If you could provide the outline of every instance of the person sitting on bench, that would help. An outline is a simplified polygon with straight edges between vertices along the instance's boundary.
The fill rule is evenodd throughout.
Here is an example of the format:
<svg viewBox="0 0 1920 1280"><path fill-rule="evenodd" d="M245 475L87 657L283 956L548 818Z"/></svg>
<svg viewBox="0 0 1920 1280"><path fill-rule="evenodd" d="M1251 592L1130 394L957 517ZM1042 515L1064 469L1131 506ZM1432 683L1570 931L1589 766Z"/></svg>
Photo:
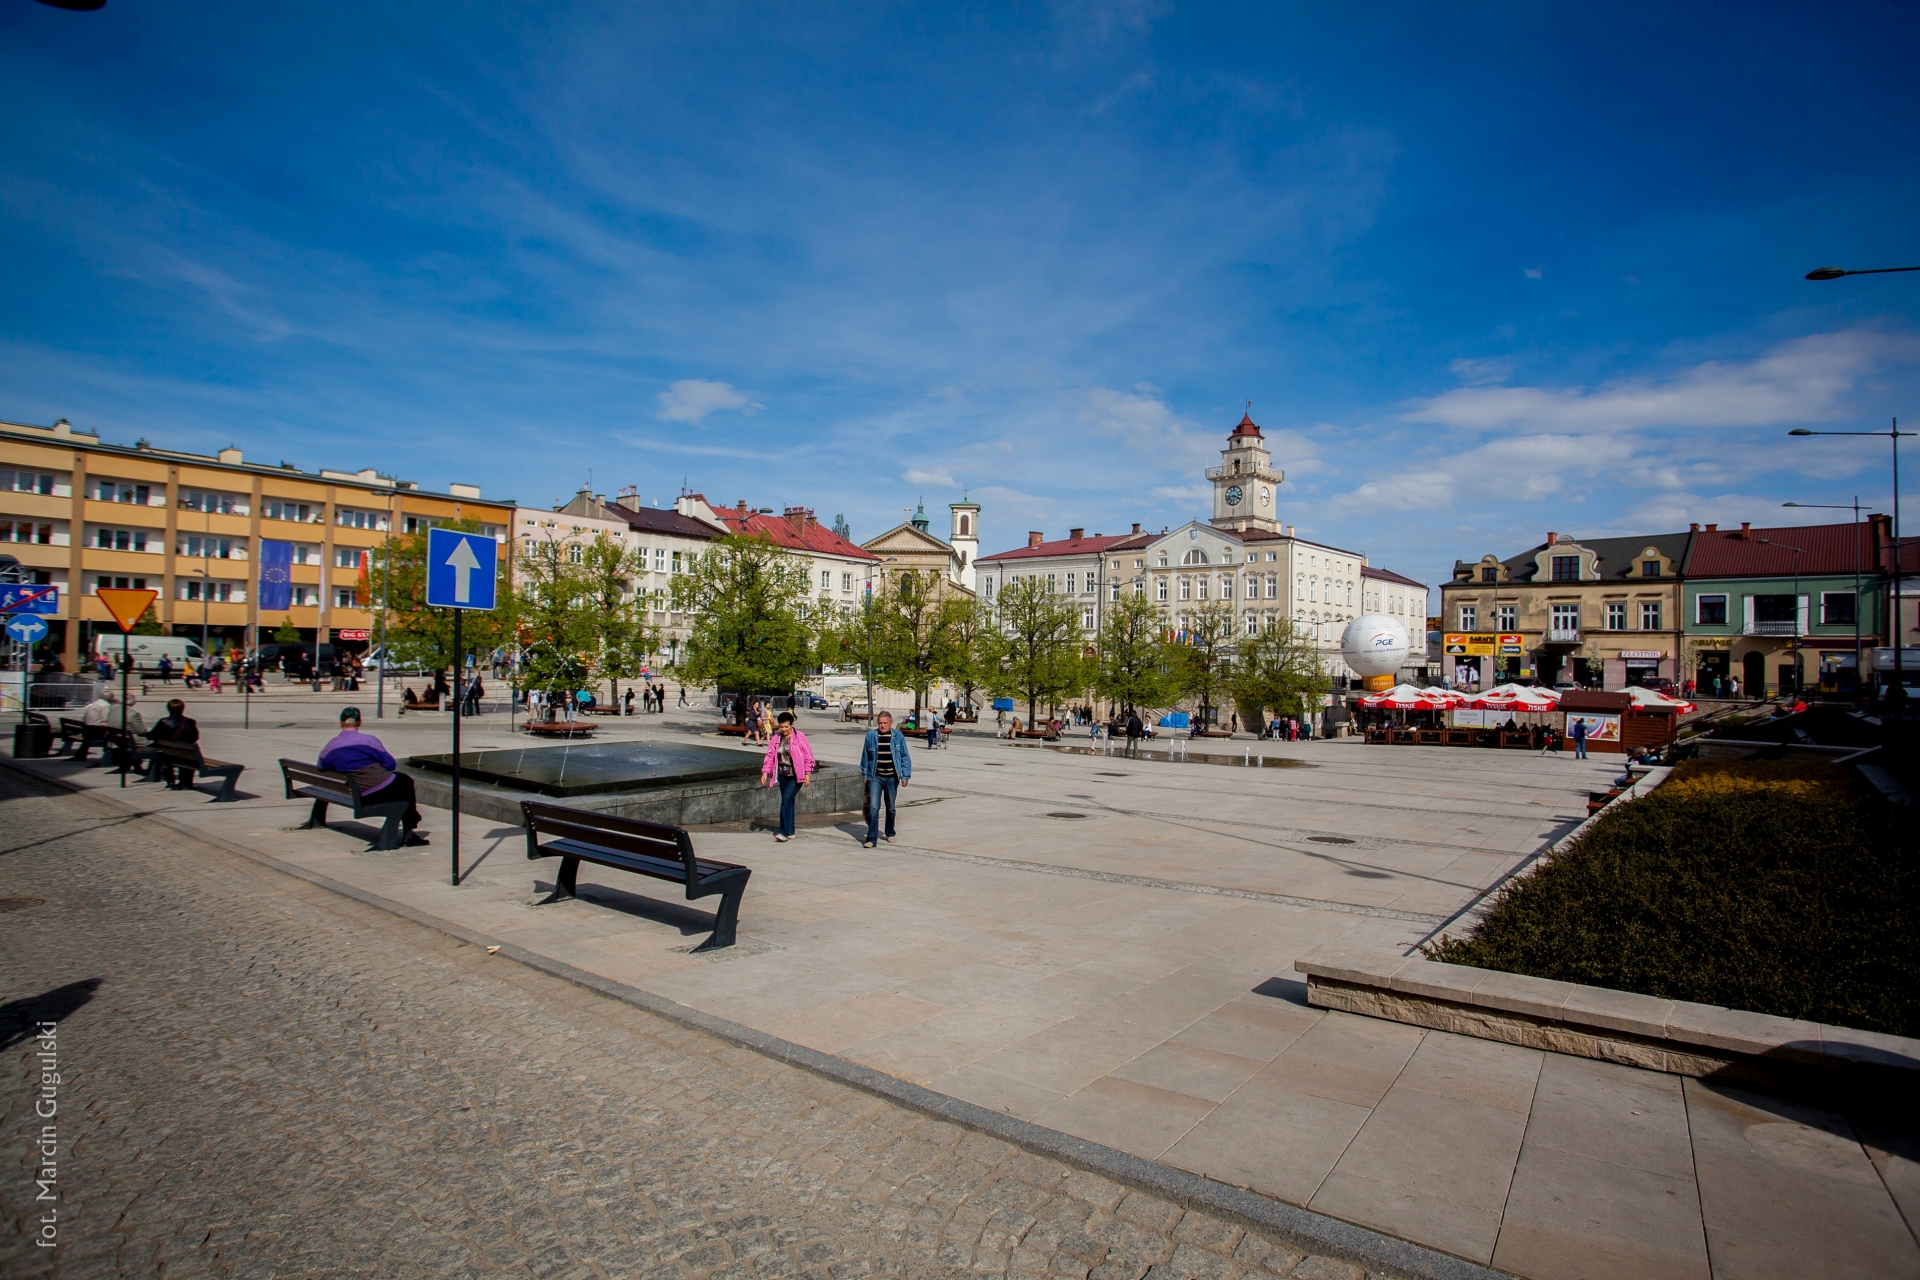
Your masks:
<svg viewBox="0 0 1920 1280"><path fill-rule="evenodd" d="M197 722L185 715L185 701L176 698L166 702L167 715L158 721L145 735L155 744L171 743L183 746L195 744L200 740ZM185 789L191 787L192 773L164 762L164 756L156 752L154 763L157 778L166 784L167 789Z"/></svg>
<svg viewBox="0 0 1920 1280"><path fill-rule="evenodd" d="M415 831L422 818L417 808L414 780L408 775L397 771L397 762L376 737L361 732L361 714L358 707L348 706L339 715L340 731L324 748L317 761L320 768L351 776L357 783L362 797L387 802L405 801L409 806L402 817L403 844L416 846L428 844L427 833Z"/></svg>

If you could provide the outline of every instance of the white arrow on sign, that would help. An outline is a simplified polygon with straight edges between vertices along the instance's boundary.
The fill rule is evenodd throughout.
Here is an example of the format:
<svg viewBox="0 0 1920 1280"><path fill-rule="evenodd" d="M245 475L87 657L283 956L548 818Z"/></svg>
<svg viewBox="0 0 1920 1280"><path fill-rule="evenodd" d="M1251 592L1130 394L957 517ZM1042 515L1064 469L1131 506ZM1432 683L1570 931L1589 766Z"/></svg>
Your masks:
<svg viewBox="0 0 1920 1280"><path fill-rule="evenodd" d="M454 599L455 603L465 603L471 600L471 574L481 568L479 561L465 538L460 538L445 563L455 570Z"/></svg>

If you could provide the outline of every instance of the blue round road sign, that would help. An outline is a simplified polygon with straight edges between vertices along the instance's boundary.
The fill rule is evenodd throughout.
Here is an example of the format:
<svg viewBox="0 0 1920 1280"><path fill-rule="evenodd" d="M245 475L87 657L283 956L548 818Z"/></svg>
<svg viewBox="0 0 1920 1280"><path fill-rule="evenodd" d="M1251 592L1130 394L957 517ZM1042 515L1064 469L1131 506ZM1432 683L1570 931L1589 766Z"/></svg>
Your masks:
<svg viewBox="0 0 1920 1280"><path fill-rule="evenodd" d="M6 625L6 631L11 638L21 643L31 644L44 638L48 632L47 624L38 617L30 615L18 615L9 620Z"/></svg>

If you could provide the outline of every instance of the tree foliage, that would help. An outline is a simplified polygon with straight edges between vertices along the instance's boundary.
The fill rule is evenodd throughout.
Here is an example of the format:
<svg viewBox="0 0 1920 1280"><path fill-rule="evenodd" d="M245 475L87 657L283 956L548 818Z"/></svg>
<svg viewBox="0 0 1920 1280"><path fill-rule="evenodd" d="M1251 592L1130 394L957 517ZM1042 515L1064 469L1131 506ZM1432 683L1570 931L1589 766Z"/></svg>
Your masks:
<svg viewBox="0 0 1920 1280"><path fill-rule="evenodd" d="M1254 636L1239 641L1228 682L1236 702L1250 713L1268 712L1277 715L1305 715L1318 708L1331 687L1331 680L1309 634L1290 620L1282 619L1269 624Z"/></svg>
<svg viewBox="0 0 1920 1280"><path fill-rule="evenodd" d="M1178 658L1174 665L1180 693L1199 700L1201 724L1212 724L1215 699L1223 687L1232 664L1235 617L1231 605L1223 601L1209 601L1198 605L1188 616L1184 645L1177 646Z"/></svg>
<svg viewBox="0 0 1920 1280"><path fill-rule="evenodd" d="M273 641L279 643L299 643L301 639L299 630L294 624L289 613L283 617L283 621L272 634Z"/></svg>
<svg viewBox="0 0 1920 1280"><path fill-rule="evenodd" d="M1027 724L1032 725L1039 700L1055 701L1087 687L1079 606L1049 589L1041 579L1031 576L1006 584L994 608L993 666L986 684L997 696L1017 696L1027 701Z"/></svg>
<svg viewBox="0 0 1920 1280"><path fill-rule="evenodd" d="M929 690L961 663L960 634L964 621L972 612L971 601L945 592L938 576L909 569L892 575L873 602L875 679L889 688L913 693L916 714L925 704Z"/></svg>
<svg viewBox="0 0 1920 1280"><path fill-rule="evenodd" d="M770 690L792 688L814 663L815 636L800 612L809 594L808 563L761 536L734 533L717 540L673 581L674 609L693 615L682 673L690 682L735 690Z"/></svg>
<svg viewBox="0 0 1920 1280"><path fill-rule="evenodd" d="M1170 706L1178 695L1179 682L1174 666L1175 655L1165 639L1166 618L1160 609L1143 595L1127 594L1110 609L1099 636L1093 686L1102 697L1129 711Z"/></svg>

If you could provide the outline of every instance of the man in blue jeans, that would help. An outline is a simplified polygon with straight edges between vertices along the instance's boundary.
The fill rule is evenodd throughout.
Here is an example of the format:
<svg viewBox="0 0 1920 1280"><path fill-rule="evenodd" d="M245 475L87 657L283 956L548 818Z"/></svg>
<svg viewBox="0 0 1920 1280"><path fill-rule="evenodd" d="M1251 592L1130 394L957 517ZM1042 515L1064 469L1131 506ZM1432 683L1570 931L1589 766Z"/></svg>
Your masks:
<svg viewBox="0 0 1920 1280"><path fill-rule="evenodd" d="M905 735L894 728L890 713L881 711L877 719L877 727L866 735L860 766L868 791L868 827L863 847L876 847L879 834L880 810L883 800L886 808L885 839L891 843L895 837L895 811L898 787L907 783L912 771Z"/></svg>
<svg viewBox="0 0 1920 1280"><path fill-rule="evenodd" d="M1575 759L1582 760L1587 758L1586 746L1587 736L1587 726L1585 721L1577 717L1569 717L1574 720L1571 732L1575 747Z"/></svg>

